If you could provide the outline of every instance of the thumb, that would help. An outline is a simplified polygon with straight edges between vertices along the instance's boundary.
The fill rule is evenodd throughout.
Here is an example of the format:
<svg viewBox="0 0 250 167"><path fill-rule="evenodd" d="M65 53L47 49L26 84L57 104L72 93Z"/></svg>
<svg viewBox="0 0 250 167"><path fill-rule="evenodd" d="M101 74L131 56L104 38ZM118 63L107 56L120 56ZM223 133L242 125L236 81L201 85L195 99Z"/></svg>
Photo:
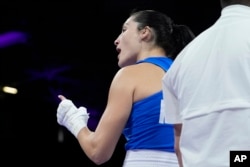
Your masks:
<svg viewBox="0 0 250 167"><path fill-rule="evenodd" d="M65 100L67 98L62 95L58 95L58 98L61 100Z"/></svg>

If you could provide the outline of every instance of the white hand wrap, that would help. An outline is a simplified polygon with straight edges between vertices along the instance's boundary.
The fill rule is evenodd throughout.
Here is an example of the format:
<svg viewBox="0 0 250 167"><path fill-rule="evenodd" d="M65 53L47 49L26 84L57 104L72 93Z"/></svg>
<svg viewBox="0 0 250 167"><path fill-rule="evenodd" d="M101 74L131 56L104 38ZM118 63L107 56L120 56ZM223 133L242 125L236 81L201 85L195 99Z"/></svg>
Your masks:
<svg viewBox="0 0 250 167"><path fill-rule="evenodd" d="M76 138L79 132L82 128L87 126L87 124L89 117L89 113L88 115L87 110L85 107L81 107L77 108L72 102L72 101L68 99L65 99L61 101L57 109L57 121L60 125L65 126Z"/></svg>

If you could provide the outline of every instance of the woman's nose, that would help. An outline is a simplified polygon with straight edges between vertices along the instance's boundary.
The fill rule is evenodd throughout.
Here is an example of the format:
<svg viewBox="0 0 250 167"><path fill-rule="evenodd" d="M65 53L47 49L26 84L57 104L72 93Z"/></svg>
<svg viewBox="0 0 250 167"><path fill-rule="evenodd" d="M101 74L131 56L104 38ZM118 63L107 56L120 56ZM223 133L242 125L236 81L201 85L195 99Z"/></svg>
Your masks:
<svg viewBox="0 0 250 167"><path fill-rule="evenodd" d="M114 46L115 44L117 46L119 42L118 43L118 39L117 38L114 42Z"/></svg>

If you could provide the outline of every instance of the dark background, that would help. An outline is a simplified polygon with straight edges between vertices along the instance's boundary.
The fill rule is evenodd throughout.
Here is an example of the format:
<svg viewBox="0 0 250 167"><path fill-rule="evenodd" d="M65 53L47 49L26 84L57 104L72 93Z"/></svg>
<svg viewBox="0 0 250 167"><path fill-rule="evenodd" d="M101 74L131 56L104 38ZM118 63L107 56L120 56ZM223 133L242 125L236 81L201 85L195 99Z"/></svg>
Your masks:
<svg viewBox="0 0 250 167"><path fill-rule="evenodd" d="M114 41L121 31L122 24L128 16L129 12L134 8L149 9L155 9L163 12L172 17L176 24L187 24L193 31L197 35L214 23L220 15L220 9L219 0L212 1L158 0L109 0L104 1L83 1L23 3L20 2L1 4L0 9L0 36L8 32L19 31L25 34L26 38L25 42L21 42L0 47L0 88L6 85L18 87L18 95L6 94L0 91L0 142L1 166L9 166L13 164L24 165L49 165L53 162L58 165L69 164L73 166L78 165L89 167L95 166L83 153L75 138L64 128L58 125L56 121L56 109L59 102L57 95L61 93L74 101L76 105L87 107L90 114L89 126L93 131L105 107L109 86L114 75L118 69ZM122 135L111 161L99 166L108 167L121 167L125 153L124 148L124 139Z"/></svg>

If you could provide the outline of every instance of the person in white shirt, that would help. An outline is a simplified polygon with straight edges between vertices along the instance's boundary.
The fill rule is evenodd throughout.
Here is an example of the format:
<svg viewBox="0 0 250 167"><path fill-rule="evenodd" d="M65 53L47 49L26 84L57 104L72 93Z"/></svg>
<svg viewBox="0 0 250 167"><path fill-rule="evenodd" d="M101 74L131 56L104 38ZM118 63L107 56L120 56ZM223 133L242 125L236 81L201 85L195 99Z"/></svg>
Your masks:
<svg viewBox="0 0 250 167"><path fill-rule="evenodd" d="M250 150L250 0L220 0L222 9L221 15L213 25L201 33L182 50L173 63L168 71L164 76L162 80L163 86L163 109L165 113L166 122L175 124L175 147L180 165L186 167L229 167L230 157L230 151L239 150Z"/></svg>

